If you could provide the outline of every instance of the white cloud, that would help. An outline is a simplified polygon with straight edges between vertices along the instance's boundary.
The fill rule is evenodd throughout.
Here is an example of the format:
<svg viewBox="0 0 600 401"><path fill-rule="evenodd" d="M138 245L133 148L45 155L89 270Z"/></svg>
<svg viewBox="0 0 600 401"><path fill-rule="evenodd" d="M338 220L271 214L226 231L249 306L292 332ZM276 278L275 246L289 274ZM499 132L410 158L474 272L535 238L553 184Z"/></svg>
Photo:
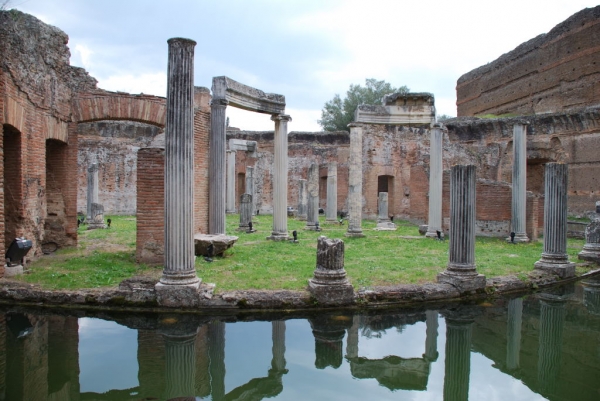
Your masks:
<svg viewBox="0 0 600 401"><path fill-rule="evenodd" d="M100 78L98 86L103 89L113 91L120 91L135 94L141 93L159 96L166 96L167 77L165 72L157 72L155 73L145 73L137 75L131 74L112 75L104 79Z"/></svg>
<svg viewBox="0 0 600 401"><path fill-rule="evenodd" d="M76 44L72 50L71 65L78 66L82 67L88 70L92 68L92 64L91 57L94 53L90 47L83 44Z"/></svg>

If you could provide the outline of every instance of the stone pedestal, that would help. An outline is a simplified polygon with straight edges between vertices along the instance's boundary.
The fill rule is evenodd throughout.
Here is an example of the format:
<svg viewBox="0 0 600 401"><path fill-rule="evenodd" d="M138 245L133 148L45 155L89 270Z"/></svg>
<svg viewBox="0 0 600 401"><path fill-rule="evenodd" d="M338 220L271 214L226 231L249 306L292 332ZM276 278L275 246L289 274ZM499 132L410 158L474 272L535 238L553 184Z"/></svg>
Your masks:
<svg viewBox="0 0 600 401"><path fill-rule="evenodd" d="M91 203L91 217L88 221L87 230L97 229L103 229L107 227L104 221L104 208L102 204L96 203Z"/></svg>
<svg viewBox="0 0 600 401"><path fill-rule="evenodd" d="M512 178L512 206L511 231L515 233L514 242L530 242L526 232L526 187L527 167L526 124L515 124L513 128L513 155ZM506 241L514 241L509 236Z"/></svg>
<svg viewBox="0 0 600 401"><path fill-rule="evenodd" d="M318 227L319 215L318 216L319 202L319 171L317 163L311 163L308 172L308 180L307 184L308 188L308 195L307 216L306 225L305 229L314 230Z"/></svg>
<svg viewBox="0 0 600 401"><path fill-rule="evenodd" d="M431 129L430 134L430 163L429 186L429 202L428 221L426 237L437 238L437 231L442 231L442 200L443 178L443 125L436 122Z"/></svg>
<svg viewBox="0 0 600 401"><path fill-rule="evenodd" d="M486 282L484 275L477 273L475 262L475 230L476 208L476 169L474 165L457 165L452 167L450 186L450 217L449 262L446 270L438 275L438 282L453 284L461 293L466 292L484 290Z"/></svg>
<svg viewBox="0 0 600 401"><path fill-rule="evenodd" d="M327 184L327 193L326 216L326 222L331 223L338 223L337 216L337 162L331 162L328 167Z"/></svg>
<svg viewBox="0 0 600 401"><path fill-rule="evenodd" d="M191 303L198 301L193 292L198 289L201 280L197 277L195 268L193 220L194 190L194 170L193 101L194 88L193 81L193 62L195 42L188 39L174 38L169 40L168 84L167 89L165 137L165 241L165 262L162 277L156 287L158 293L167 289L166 295L171 294L169 287L188 287L192 289L189 293Z"/></svg>
<svg viewBox="0 0 600 401"><path fill-rule="evenodd" d="M338 239L329 239L324 236L318 237L317 252L317 263L313 278L309 280L308 288L311 293L317 300L321 304L325 305L334 304L338 305L352 303L354 300L354 291L346 276L346 272L344 268L344 244L342 240Z"/></svg>
<svg viewBox="0 0 600 401"><path fill-rule="evenodd" d="M216 235L225 233L226 207L226 131L226 108L229 102L224 98L213 98L211 102L211 125L209 141L209 202L208 225L208 233Z"/></svg>
<svg viewBox="0 0 600 401"><path fill-rule="evenodd" d="M574 277L575 273L575 264L569 261L566 251L567 241L567 202L568 180L568 165L557 163L547 163L545 170L545 191L544 214L544 249L540 260L535 263L535 269L543 270L551 272L562 278Z"/></svg>
<svg viewBox="0 0 600 401"><path fill-rule="evenodd" d="M273 207L273 229L271 235L266 239L277 241L287 241L289 238L287 230L287 202L288 152L287 123L292 120L290 116L281 114L282 115L275 115L271 118L275 123L274 146Z"/></svg>
<svg viewBox="0 0 600 401"><path fill-rule="evenodd" d="M299 179L298 184L299 184L298 193L298 199L297 214L296 216L298 220L303 221L307 220L308 197L307 188L307 180L303 179Z"/></svg>
<svg viewBox="0 0 600 401"><path fill-rule="evenodd" d="M396 225L390 220L388 212L388 192L379 192L378 201L378 216L377 225L375 230L388 230L393 231L397 229Z"/></svg>
<svg viewBox="0 0 600 401"><path fill-rule="evenodd" d="M578 255L579 259L600 263L600 220L595 220L586 226L585 232L585 236L586 242L582 250Z"/></svg>
<svg viewBox="0 0 600 401"><path fill-rule="evenodd" d="M238 231L255 232L255 230L250 230L250 224L249 224L252 220L252 196L246 193L241 195L240 200L240 221Z"/></svg>
<svg viewBox="0 0 600 401"><path fill-rule="evenodd" d="M348 202L348 209L349 213L348 222L348 229L344 236L351 237L364 237L362 229L362 181L363 177L362 164L362 132L363 128L361 124L349 123L350 133L350 148L349 163Z"/></svg>
<svg viewBox="0 0 600 401"><path fill-rule="evenodd" d="M226 213L236 213L235 202L235 187L235 171L236 155L236 151L232 150L227 150L227 171L226 194Z"/></svg>

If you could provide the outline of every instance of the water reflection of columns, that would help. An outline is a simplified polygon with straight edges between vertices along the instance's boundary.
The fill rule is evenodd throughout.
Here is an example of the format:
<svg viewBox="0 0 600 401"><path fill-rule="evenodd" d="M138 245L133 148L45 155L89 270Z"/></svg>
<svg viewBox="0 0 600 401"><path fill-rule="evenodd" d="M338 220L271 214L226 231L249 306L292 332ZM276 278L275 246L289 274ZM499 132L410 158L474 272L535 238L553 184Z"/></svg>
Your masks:
<svg viewBox="0 0 600 401"><path fill-rule="evenodd" d="M209 325L208 333L209 343L210 374L211 380L211 392L213 401L218 401L224 399L225 395L225 374L226 370L225 365L225 323L218 321L212 321Z"/></svg>
<svg viewBox="0 0 600 401"><path fill-rule="evenodd" d="M285 347L285 336L286 326L285 321L272 321L272 355L271 370L272 372L280 375L286 372Z"/></svg>
<svg viewBox="0 0 600 401"><path fill-rule="evenodd" d="M594 276L596 277L589 278L582 281L583 291L583 304L592 315L600 316L600 276Z"/></svg>
<svg viewBox="0 0 600 401"><path fill-rule="evenodd" d="M357 314L352 317L352 322L351 326L347 330L348 335L347 337L346 358L350 359L353 358L357 358L359 349L358 347L359 335L360 318Z"/></svg>
<svg viewBox="0 0 600 401"><path fill-rule="evenodd" d="M507 350L506 365L508 370L513 370L519 368L520 360L521 332L522 320L523 302L523 298L516 298L510 300L508 304L507 339Z"/></svg>
<svg viewBox="0 0 600 401"><path fill-rule="evenodd" d="M309 319L315 340L315 367L318 369L324 369L329 366L336 369L341 366L343 358L343 339L345 335L346 326L342 320L335 320L325 314L314 318Z"/></svg>
<svg viewBox="0 0 600 401"><path fill-rule="evenodd" d="M539 392L544 395L551 394L556 387L559 375L561 361L563 329L566 312L565 306L567 301L558 297L540 299L541 308L540 313L540 330L538 358L538 372Z"/></svg>
<svg viewBox="0 0 600 401"><path fill-rule="evenodd" d="M195 348L196 332L184 335L164 335L165 345L165 363L166 367L165 372L166 383L165 394L165 399L169 400L175 398L182 401L186 399L195 400L195 389L196 367Z"/></svg>
<svg viewBox="0 0 600 401"><path fill-rule="evenodd" d="M425 354L422 356L431 362L437 360L438 356L437 345L438 329L439 325L438 320L438 312L434 311L426 310L426 331Z"/></svg>
<svg viewBox="0 0 600 401"><path fill-rule="evenodd" d="M455 319L446 317L446 324L445 368L444 387L444 401L468 400L470 368L470 354L472 335L472 328L473 320L469 319Z"/></svg>

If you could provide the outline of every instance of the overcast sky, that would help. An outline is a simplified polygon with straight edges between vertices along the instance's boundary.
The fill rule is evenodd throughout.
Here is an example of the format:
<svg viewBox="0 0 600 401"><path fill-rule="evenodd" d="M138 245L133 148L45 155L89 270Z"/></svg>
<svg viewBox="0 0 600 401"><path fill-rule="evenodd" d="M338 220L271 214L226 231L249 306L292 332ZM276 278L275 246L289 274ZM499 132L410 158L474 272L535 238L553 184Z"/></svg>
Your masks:
<svg viewBox="0 0 600 401"><path fill-rule="evenodd" d="M494 60L523 42L548 31L581 9L596 6L598 0L510 0L494 1L438 0L217 0L10 0L7 8L17 8L63 30L68 34L72 65L84 67L97 81L101 89L166 96L167 39L175 37L195 39L195 86L211 87L212 77L224 75L267 92L282 94L286 99L286 112L292 116L289 131L320 131L317 123L323 105L337 93L343 97L351 84L364 84L366 78L385 80L396 86L406 85L414 92L430 92L434 94L438 114L456 115L456 81L462 74ZM273 130L269 116L229 108L230 125L251 130Z"/></svg>

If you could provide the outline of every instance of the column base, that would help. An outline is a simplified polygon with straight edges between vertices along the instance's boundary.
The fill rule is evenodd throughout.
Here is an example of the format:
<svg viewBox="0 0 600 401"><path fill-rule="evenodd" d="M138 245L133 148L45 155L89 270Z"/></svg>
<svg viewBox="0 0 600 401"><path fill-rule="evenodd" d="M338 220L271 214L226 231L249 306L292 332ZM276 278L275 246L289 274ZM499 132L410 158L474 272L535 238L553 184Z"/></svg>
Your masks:
<svg viewBox="0 0 600 401"><path fill-rule="evenodd" d="M304 230L315 231L321 231L321 227L320 226L312 225L308 225L304 227Z"/></svg>
<svg viewBox="0 0 600 401"><path fill-rule="evenodd" d="M516 233L514 239L514 241L512 241L510 236L506 238L506 242L523 243L531 242L526 233Z"/></svg>
<svg viewBox="0 0 600 401"><path fill-rule="evenodd" d="M486 279L484 275L475 273L469 274L460 274L447 270L438 274L437 279L438 283L447 283L457 288L460 293L484 291L486 284Z"/></svg>
<svg viewBox="0 0 600 401"><path fill-rule="evenodd" d="M23 265L19 264L20 265L5 265L4 268L4 277L12 277L24 274L24 270Z"/></svg>
<svg viewBox="0 0 600 401"><path fill-rule="evenodd" d="M289 240L289 236L286 231L286 233L280 233L272 232L271 236L265 238L268 240L277 241L287 241Z"/></svg>
<svg viewBox="0 0 600 401"><path fill-rule="evenodd" d="M308 279L308 289L312 296L322 305L345 305L354 303L354 290L351 284L348 281L347 284L329 285L323 285L314 282L314 279Z"/></svg>
<svg viewBox="0 0 600 401"><path fill-rule="evenodd" d="M348 229L348 230L344 235L347 237L361 238L366 237L361 229Z"/></svg>
<svg viewBox="0 0 600 401"><path fill-rule="evenodd" d="M296 218L296 220L301 221L305 221L307 220L307 216L303 215L297 215Z"/></svg>
<svg viewBox="0 0 600 401"><path fill-rule="evenodd" d="M390 221L381 221L383 222L379 222L374 230L381 231L395 231L397 230L397 226L393 223Z"/></svg>
<svg viewBox="0 0 600 401"><path fill-rule="evenodd" d="M155 286L157 301L160 306L173 307L195 307L199 306L199 291L201 280L197 278L198 281L194 283L184 284L166 284L162 282L157 283Z"/></svg>
<svg viewBox="0 0 600 401"><path fill-rule="evenodd" d="M88 223L87 228L87 230L100 229L106 229L107 227L107 225L103 223Z"/></svg>
<svg viewBox="0 0 600 401"><path fill-rule="evenodd" d="M335 219L326 219L325 222L327 224L339 224L339 220Z"/></svg>
<svg viewBox="0 0 600 401"><path fill-rule="evenodd" d="M591 262L600 263L600 244L584 244L582 251L578 254L578 258L582 260L591 261Z"/></svg>
<svg viewBox="0 0 600 401"><path fill-rule="evenodd" d="M560 262L550 261L544 260L543 254L541 259L534 264L534 268L537 270L541 270L549 272L555 274L561 278L567 278L575 276L575 263L567 261Z"/></svg>

